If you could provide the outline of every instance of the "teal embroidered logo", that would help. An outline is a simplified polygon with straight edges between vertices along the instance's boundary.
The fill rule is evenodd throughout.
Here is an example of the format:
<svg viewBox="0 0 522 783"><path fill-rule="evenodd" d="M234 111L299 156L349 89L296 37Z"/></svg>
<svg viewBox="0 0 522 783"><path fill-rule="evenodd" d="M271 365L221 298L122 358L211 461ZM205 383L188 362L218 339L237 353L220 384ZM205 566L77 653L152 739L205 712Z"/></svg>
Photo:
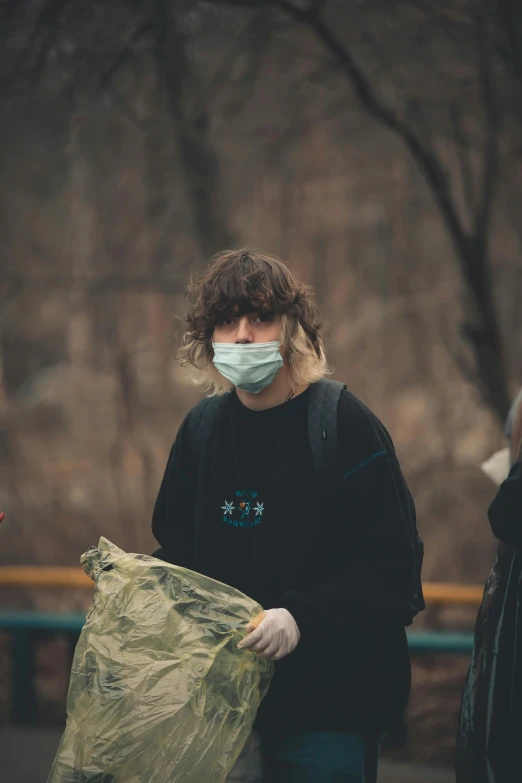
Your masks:
<svg viewBox="0 0 522 783"><path fill-rule="evenodd" d="M260 524L265 510L264 503L259 500L257 491L253 490L236 490L235 497L232 501L225 500L225 504L221 506L222 512L222 521L225 523L235 527L245 527L249 528L254 527Z"/></svg>

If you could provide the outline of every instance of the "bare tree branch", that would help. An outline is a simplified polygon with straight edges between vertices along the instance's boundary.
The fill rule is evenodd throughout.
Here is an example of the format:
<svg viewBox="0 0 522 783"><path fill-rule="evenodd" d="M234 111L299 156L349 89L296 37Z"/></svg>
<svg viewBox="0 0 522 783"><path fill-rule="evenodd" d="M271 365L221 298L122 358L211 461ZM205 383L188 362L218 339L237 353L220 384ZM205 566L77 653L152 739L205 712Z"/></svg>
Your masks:
<svg viewBox="0 0 522 783"><path fill-rule="evenodd" d="M87 275L83 277L67 274L41 275L26 275L16 271L6 275L3 281L0 281L0 291L11 299L26 290L41 290L45 291L60 290L84 292L91 294L100 294L112 291L123 291L128 290L138 292L162 291L168 294L179 292L180 282L174 279L161 276L139 275Z"/></svg>
<svg viewBox="0 0 522 783"><path fill-rule="evenodd" d="M132 60L135 55L135 50L133 47L142 37L153 30L153 25L150 19L146 18L141 20L129 30L127 34L123 39L121 48L116 57L107 69L103 72L98 81L98 84L101 90L106 90L112 83L115 76Z"/></svg>
<svg viewBox="0 0 522 783"><path fill-rule="evenodd" d="M238 58L238 51L247 49L249 61L246 71L242 79L242 85L250 89L258 74L261 61L272 36L274 26L266 9L262 7L255 11L245 29L241 30L229 46L227 51L221 63L215 71L213 77L206 85L201 87L196 97L196 101L192 111L192 117L196 118L203 112L207 111L212 100L221 86L229 81L230 74ZM244 106L246 99L236 101L235 114Z"/></svg>
<svg viewBox="0 0 522 783"><path fill-rule="evenodd" d="M109 102L116 106L120 113L136 128L143 132L145 132L148 126L148 122L144 121L128 101L126 101L114 84L110 83L105 89L105 96Z"/></svg>
<svg viewBox="0 0 522 783"><path fill-rule="evenodd" d="M481 198L476 216L474 231L475 235L482 237L484 242L487 232L496 182L498 175L498 150L501 115L495 98L491 49L486 30L487 18L484 9L479 10L480 17L477 21L478 43L480 66L480 88L487 134L483 155L483 164L478 191Z"/></svg>
<svg viewBox="0 0 522 783"><path fill-rule="evenodd" d="M476 191L472 164L470 158L470 150L469 141L464 131L462 113L460 106L453 102L449 107L449 116L453 131L453 135L459 164L461 181L464 200L470 215L473 216L476 212Z"/></svg>
<svg viewBox="0 0 522 783"><path fill-rule="evenodd" d="M187 53L187 40L178 15L173 14L167 0L156 0L158 31L155 44L155 50L159 71L164 81L173 119L180 159L192 208L195 235L204 256L209 257L219 249L233 243L233 230L229 223L221 181L218 158L209 135L210 118L207 111L202 110L196 118L191 117L190 102L194 89L198 89L193 68Z"/></svg>
<svg viewBox="0 0 522 783"><path fill-rule="evenodd" d="M484 387L483 381L475 366L468 356L457 343L454 328L450 326L449 322L447 317L442 317L438 320L439 332L440 336L448 354L461 374L466 378L471 385L478 388L481 396L484 397L487 391Z"/></svg>
<svg viewBox="0 0 522 783"><path fill-rule="evenodd" d="M277 7L299 23L308 27L331 54L354 88L360 104L367 113L400 137L426 180L444 221L453 244L469 298L468 318L461 331L473 348L480 382L480 389L485 401L496 413L500 420L504 419L510 404L499 330L493 300L487 241L490 216L498 170L499 114L495 99L487 24L489 18L487 9L480 0L480 16L472 21L479 35L479 49L482 103L486 124L487 136L483 151L477 205L472 216L472 225L467 229L452 188L451 178L434 143L426 143L413 126L399 116L378 94L372 87L370 81L349 50L326 23L315 5L304 8L286 0L269 0L264 4ZM229 0L232 4L247 8L252 6L248 0Z"/></svg>
<svg viewBox="0 0 522 783"><path fill-rule="evenodd" d="M393 111L380 100L372 89L366 77L349 52L325 23L315 8L301 9L286 0L268 0L269 3L292 15L295 20L308 26L317 36L332 54L350 80L363 107L368 113L401 137L422 171L430 186L448 227L452 239L459 254L466 245L466 237L458 215L458 211L451 194L451 187L447 173L433 148L425 147L417 135ZM250 6L249 0L231 0L232 5Z"/></svg>
<svg viewBox="0 0 522 783"><path fill-rule="evenodd" d="M514 73L519 80L522 80L522 9L519 3L508 0L497 0L494 4L494 10L500 22L505 36L506 46L501 48L503 55L511 65Z"/></svg>
<svg viewBox="0 0 522 783"><path fill-rule="evenodd" d="M68 0L48 0L43 6L34 23L26 44L20 53L15 63L14 70L21 69L25 63L29 63L33 82L36 83L44 69L52 46L56 44L60 19L68 3Z"/></svg>

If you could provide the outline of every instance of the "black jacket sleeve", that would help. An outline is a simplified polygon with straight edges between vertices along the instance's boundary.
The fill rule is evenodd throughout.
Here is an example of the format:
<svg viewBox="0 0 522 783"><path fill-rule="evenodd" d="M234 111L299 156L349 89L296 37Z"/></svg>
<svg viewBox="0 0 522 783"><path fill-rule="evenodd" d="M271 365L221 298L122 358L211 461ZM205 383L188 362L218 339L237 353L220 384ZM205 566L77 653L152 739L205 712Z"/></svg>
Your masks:
<svg viewBox="0 0 522 783"><path fill-rule="evenodd" d="M493 533L500 540L512 546L517 549L522 547L522 460L518 460L512 466L508 477L502 484L488 510L488 516Z"/></svg>
<svg viewBox="0 0 522 783"><path fill-rule="evenodd" d="M154 552L154 556L185 568L194 569L194 545L195 541L194 520L195 480L192 467L193 463L188 436L189 430L190 412L184 419L170 453L153 512L152 531L161 548Z"/></svg>
<svg viewBox="0 0 522 783"><path fill-rule="evenodd" d="M291 591L282 597L282 604L294 617L304 640L307 635L320 636L322 631L339 631L374 630L391 625L404 624L405 608L411 587L415 564L414 547L415 511L412 499L397 460L391 439L383 426L364 406L358 408L348 399L343 402L342 397L338 417L340 484L335 501L337 512L337 544L329 551L326 575L315 586L305 591Z"/></svg>

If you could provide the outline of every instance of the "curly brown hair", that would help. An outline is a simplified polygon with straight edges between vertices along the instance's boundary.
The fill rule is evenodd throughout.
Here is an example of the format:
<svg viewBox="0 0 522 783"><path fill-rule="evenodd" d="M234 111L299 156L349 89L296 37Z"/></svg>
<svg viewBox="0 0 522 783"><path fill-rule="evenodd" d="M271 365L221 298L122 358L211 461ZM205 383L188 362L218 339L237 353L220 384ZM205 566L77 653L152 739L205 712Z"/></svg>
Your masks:
<svg viewBox="0 0 522 783"><path fill-rule="evenodd" d="M324 325L314 304L312 288L295 279L288 268L278 258L244 249L221 252L212 258L204 274L189 284L187 293L195 299L185 318L187 329L184 336L184 342L178 352L178 358L183 366L191 366L198 372L194 380L213 393L225 392L231 386L215 369L212 363L213 358L212 337L215 327L228 317L255 312L266 317L280 317L282 326L282 343L286 350L289 362L297 382L313 382L327 373L322 337Z"/></svg>

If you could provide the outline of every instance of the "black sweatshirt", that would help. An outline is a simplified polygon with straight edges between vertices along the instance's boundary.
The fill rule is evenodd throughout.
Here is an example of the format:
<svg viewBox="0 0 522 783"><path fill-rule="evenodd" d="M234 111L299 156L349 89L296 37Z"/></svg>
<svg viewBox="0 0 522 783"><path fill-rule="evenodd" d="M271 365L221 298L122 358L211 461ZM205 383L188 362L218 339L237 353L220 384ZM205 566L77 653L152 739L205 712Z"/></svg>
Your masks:
<svg viewBox="0 0 522 783"><path fill-rule="evenodd" d="M488 510L488 516L493 533L498 539L510 545L517 550L522 547L522 460L518 460L511 467L508 478L501 485L498 492Z"/></svg>
<svg viewBox="0 0 522 783"><path fill-rule="evenodd" d="M406 705L410 684L410 664L402 614L409 591L414 561L410 517L416 513L387 431L374 415L348 391L343 392L338 409L338 471L335 494L321 486L312 461L307 418L308 390L288 403L263 411L253 411L242 405L234 391L219 410L216 427L198 468L187 437L190 412L182 423L170 455L154 510L152 530L161 547L156 556L230 584L268 608L284 607L294 616L302 637L295 651L278 663L271 689L261 706L255 726L262 732L298 729L362 731L384 728L392 716Z"/></svg>

